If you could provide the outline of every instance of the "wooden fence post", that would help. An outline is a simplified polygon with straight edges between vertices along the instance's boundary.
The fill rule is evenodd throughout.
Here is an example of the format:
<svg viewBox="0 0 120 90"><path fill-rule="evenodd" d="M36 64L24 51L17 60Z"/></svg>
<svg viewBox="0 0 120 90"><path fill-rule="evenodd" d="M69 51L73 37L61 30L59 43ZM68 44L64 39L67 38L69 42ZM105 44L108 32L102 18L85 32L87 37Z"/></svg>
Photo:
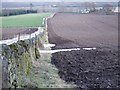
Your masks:
<svg viewBox="0 0 120 90"><path fill-rule="evenodd" d="M30 35L30 40L31 38L31 33Z"/></svg>
<svg viewBox="0 0 120 90"><path fill-rule="evenodd" d="M20 41L20 32L18 35L18 41Z"/></svg>

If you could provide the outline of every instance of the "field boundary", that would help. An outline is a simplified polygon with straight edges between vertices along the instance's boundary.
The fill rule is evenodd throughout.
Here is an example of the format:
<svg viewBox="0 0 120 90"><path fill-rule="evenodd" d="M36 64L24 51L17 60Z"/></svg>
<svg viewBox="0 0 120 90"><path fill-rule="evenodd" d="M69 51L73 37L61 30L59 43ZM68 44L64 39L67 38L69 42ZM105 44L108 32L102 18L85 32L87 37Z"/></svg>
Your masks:
<svg viewBox="0 0 120 90"><path fill-rule="evenodd" d="M38 30L35 32L31 34L27 34L23 35L18 34L17 37L11 39L3 40L0 41L0 44L5 44L9 45L15 43L16 43L21 40L24 40L36 37L38 35L39 35L43 34L44 30L43 28L39 27L38 26Z"/></svg>
<svg viewBox="0 0 120 90"><path fill-rule="evenodd" d="M24 40L36 37L38 35L42 35L44 32L44 28L42 27L35 27L33 28L38 28L38 30L36 32L29 34L22 35L18 34L17 37L10 39L4 40L0 40L0 44L5 44L9 45L15 43L16 43L21 40ZM52 14L48 17L47 18L43 18L42 24L45 25L46 25L45 28L47 28L47 26L48 25L44 23L47 23L47 19L50 18L54 17L55 13L53 14ZM29 28L31 27L27 27L25 28Z"/></svg>

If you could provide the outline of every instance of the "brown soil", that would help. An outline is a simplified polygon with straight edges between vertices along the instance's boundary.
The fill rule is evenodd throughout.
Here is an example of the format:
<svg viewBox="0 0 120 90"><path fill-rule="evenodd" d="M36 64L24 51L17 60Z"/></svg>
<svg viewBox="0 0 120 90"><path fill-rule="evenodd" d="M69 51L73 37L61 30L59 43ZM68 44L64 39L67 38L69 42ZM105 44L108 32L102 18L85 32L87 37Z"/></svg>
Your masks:
<svg viewBox="0 0 120 90"><path fill-rule="evenodd" d="M2 39L3 40L13 38L13 37L18 35L19 33L21 35L26 34L30 34L38 30L37 28L4 28L0 29L0 37L1 35L0 41Z"/></svg>
<svg viewBox="0 0 120 90"><path fill-rule="evenodd" d="M57 13L55 17L49 20L48 21L48 26L49 42L57 45L52 49L79 47L95 47L98 49L94 50L89 50L91 51L83 50L78 51L64 52L54 53L52 56L52 62L59 70L59 76L67 82L74 82L77 86L79 88L89 88L87 89L96 88L120 88L119 83L118 85L119 77L119 71L120 67L118 64L118 37L118 26L117 16L113 15L89 15L69 14L61 14Z"/></svg>

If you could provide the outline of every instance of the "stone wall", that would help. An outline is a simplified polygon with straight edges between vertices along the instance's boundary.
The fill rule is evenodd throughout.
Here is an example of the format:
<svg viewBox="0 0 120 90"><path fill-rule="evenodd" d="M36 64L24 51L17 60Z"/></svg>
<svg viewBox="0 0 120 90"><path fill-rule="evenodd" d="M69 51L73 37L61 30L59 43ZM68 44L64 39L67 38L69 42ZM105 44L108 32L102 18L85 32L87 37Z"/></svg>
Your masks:
<svg viewBox="0 0 120 90"><path fill-rule="evenodd" d="M32 63L35 59L36 60L40 58L40 55L38 51L38 46L39 48L41 41L40 43L40 39L41 37L39 35L35 37L30 39L18 41L17 43L14 43L10 45L2 44L2 48L1 51L2 49L1 53L2 52L0 56L0 60L1 59L3 64L1 65L3 65L2 72L3 70L2 74L3 78L2 83L3 83L2 87L5 88L19 88L36 87L30 80L30 73L32 65Z"/></svg>

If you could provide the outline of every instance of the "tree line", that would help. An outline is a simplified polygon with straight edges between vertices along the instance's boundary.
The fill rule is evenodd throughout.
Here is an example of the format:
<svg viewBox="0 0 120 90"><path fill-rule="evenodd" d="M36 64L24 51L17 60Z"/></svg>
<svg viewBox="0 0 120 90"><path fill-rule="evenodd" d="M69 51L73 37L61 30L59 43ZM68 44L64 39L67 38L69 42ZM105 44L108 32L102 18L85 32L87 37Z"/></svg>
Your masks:
<svg viewBox="0 0 120 90"><path fill-rule="evenodd" d="M17 15L26 14L33 13L37 13L37 10L30 10L18 9L4 9L0 11L0 16L8 16Z"/></svg>

